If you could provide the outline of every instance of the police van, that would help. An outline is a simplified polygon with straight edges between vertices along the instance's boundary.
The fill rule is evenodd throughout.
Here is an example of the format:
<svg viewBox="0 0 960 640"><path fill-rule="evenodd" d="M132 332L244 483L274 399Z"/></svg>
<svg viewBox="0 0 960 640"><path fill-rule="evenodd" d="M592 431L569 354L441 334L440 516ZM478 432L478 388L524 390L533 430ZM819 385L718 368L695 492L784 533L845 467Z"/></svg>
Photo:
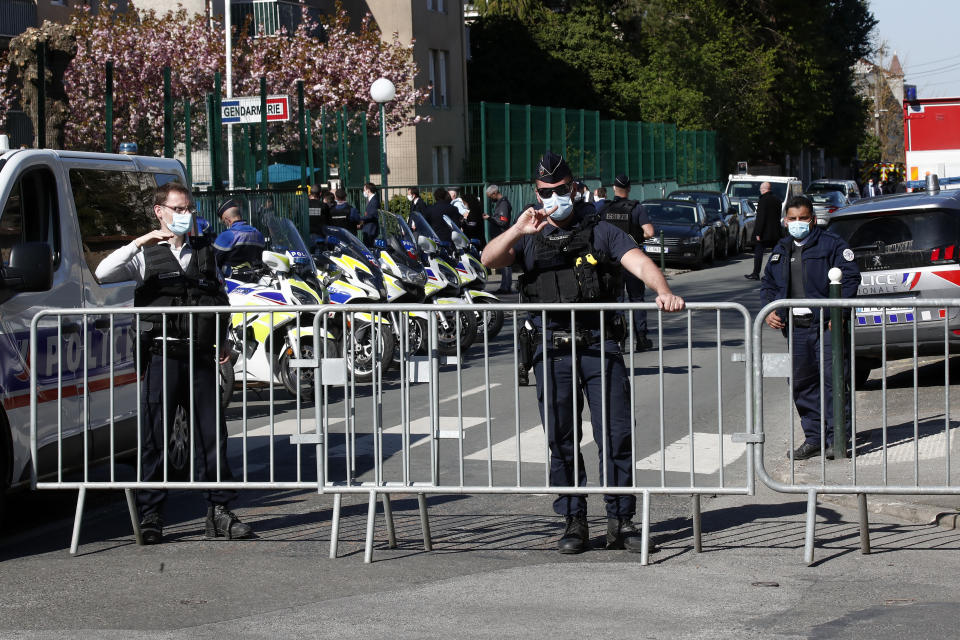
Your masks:
<svg viewBox="0 0 960 640"><path fill-rule="evenodd" d="M749 198L755 206L760 196L760 185L765 182L770 182L771 190L782 203L782 216L785 211L786 202L792 197L802 195L803 191L801 181L795 177L741 174L729 174L727 183L724 191L730 199Z"/></svg>
<svg viewBox="0 0 960 640"><path fill-rule="evenodd" d="M898 194L863 200L837 211L831 219L827 229L846 240L852 249L861 272L858 296L892 298L902 302L893 308L856 307L855 327L857 384L865 383L870 370L881 365L884 325L886 336L886 356L888 360L912 357L914 352L914 322L917 329L917 355L944 354L944 321L948 324L950 350L960 349L960 308L914 308L909 305L914 300L960 297L960 191L940 191L936 186L926 192Z"/></svg>
<svg viewBox="0 0 960 640"><path fill-rule="evenodd" d="M28 362L31 320L38 311L47 308L93 309L133 306L135 282L100 283L93 273L100 261L116 249L157 226L152 204L156 187L170 181L184 181L183 165L172 159L80 152L30 149L0 151L0 256L3 268L0 279L0 512L5 491L29 484L31 467L30 426L30 367L37 369L38 395L38 475L45 476L56 473L60 459L65 470L82 468L86 449L89 462L109 458L111 451L109 424L113 423L113 455L136 451L136 385L134 324L132 317L116 316L111 327L110 316L47 318L38 326L37 362ZM63 449L57 445L62 433Z"/></svg>

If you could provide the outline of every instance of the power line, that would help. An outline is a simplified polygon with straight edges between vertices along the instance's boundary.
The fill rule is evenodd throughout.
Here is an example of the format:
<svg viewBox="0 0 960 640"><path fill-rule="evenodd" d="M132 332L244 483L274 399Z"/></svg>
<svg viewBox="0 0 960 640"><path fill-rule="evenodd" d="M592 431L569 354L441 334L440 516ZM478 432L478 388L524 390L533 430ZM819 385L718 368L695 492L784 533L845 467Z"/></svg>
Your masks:
<svg viewBox="0 0 960 640"><path fill-rule="evenodd" d="M912 67L921 67L928 66L939 63L960 58L960 54L950 56L945 58L924 63L914 64L908 64L907 66Z"/></svg>
<svg viewBox="0 0 960 640"><path fill-rule="evenodd" d="M960 62L951 65L935 69L915 73L905 74L905 76L909 75L910 78L930 76L930 75L934 75L959 68L960 68Z"/></svg>

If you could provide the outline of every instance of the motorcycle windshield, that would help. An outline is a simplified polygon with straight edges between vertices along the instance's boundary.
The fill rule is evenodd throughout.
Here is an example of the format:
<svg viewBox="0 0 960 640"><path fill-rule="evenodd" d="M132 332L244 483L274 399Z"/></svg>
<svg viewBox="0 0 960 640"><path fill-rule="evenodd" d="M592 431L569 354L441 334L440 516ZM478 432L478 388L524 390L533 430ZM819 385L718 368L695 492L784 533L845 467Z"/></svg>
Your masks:
<svg viewBox="0 0 960 640"><path fill-rule="evenodd" d="M280 253L287 252L296 266L301 266L307 271L311 273L315 272L316 268L308 248L291 220L279 218L271 215L265 216L264 220L268 230L271 250Z"/></svg>
<svg viewBox="0 0 960 640"><path fill-rule="evenodd" d="M420 212L411 212L410 219L410 225L415 237L418 237L424 235L430 238L439 245L440 239L431 226L422 215Z"/></svg>
<svg viewBox="0 0 960 640"><path fill-rule="evenodd" d="M399 263L414 269L422 268L418 260L411 255L412 251L416 256L416 242L412 232L400 216L389 212L381 211L380 218L379 239L383 240L390 255Z"/></svg>
<svg viewBox="0 0 960 640"><path fill-rule="evenodd" d="M451 239L454 245L458 250L462 251L470 246L470 241L455 222L446 215L444 215L443 220L447 226L451 229Z"/></svg>
<svg viewBox="0 0 960 640"><path fill-rule="evenodd" d="M353 234L347 230L340 227L330 226L326 226L326 232L328 237L335 237L342 252L362 262L370 263L371 265L376 264L376 259L367 247Z"/></svg>

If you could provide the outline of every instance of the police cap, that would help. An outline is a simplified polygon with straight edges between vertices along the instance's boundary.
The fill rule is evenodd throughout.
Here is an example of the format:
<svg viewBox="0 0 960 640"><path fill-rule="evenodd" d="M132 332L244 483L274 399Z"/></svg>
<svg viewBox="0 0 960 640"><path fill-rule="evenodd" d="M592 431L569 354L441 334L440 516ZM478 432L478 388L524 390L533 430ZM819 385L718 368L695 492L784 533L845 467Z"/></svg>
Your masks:
<svg viewBox="0 0 960 640"><path fill-rule="evenodd" d="M569 167L563 157L548 150L543 155L537 167L535 179L542 182L550 184L557 183L572 175Z"/></svg>
<svg viewBox="0 0 960 640"><path fill-rule="evenodd" d="M629 177L625 174L621 174L617 175L615 179L615 186L624 189L630 189L630 181Z"/></svg>
<svg viewBox="0 0 960 640"><path fill-rule="evenodd" d="M216 214L217 218L221 218L224 213L230 209L235 208L239 209L240 207L239 203L233 199L228 199L221 204L217 210Z"/></svg>

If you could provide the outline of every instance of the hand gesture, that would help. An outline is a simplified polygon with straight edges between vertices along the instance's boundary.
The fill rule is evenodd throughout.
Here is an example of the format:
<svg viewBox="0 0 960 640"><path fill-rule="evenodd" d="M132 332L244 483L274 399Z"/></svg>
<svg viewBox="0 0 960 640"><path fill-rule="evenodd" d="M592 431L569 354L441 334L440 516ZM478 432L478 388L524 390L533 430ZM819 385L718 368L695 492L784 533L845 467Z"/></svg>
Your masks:
<svg viewBox="0 0 960 640"><path fill-rule="evenodd" d="M154 230L136 239L135 242L138 247L151 246L163 241L168 241L175 236L172 232L165 230Z"/></svg>
<svg viewBox="0 0 960 640"><path fill-rule="evenodd" d="M558 206L554 206L552 209L548 210L531 207L525 210L519 217L515 226L521 234L526 235L538 232L546 225L550 215L557 210Z"/></svg>

